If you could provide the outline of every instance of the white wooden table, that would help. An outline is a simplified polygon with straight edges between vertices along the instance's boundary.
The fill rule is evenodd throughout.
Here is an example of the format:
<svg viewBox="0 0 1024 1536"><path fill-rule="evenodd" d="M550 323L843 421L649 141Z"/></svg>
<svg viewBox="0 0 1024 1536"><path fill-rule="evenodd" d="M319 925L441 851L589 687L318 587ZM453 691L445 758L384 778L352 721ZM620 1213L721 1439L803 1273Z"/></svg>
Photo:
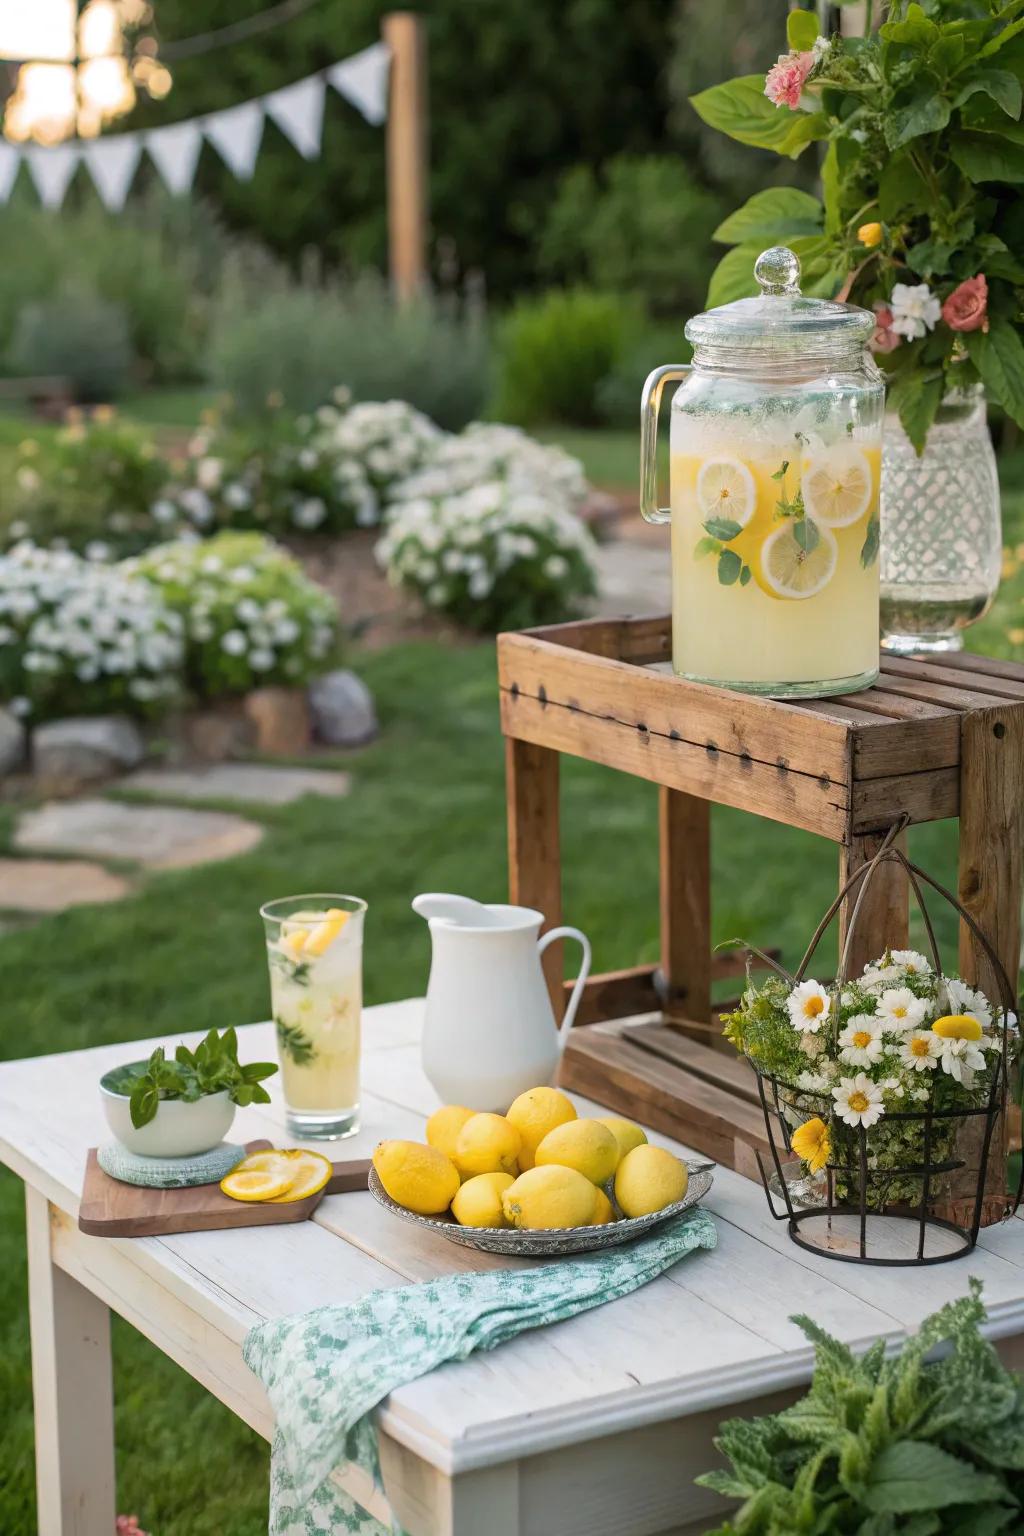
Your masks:
<svg viewBox="0 0 1024 1536"><path fill-rule="evenodd" d="M693 1475L715 1463L710 1439L723 1416L767 1410L809 1379L812 1352L788 1316L803 1311L855 1346L883 1335L894 1342L940 1304L965 1291L968 1274L983 1278L992 1334L1015 1364L1024 1354L1024 1221L985 1231L975 1253L959 1263L904 1272L843 1264L801 1253L770 1217L760 1187L720 1169L708 1205L718 1220L719 1247L696 1255L630 1297L436 1372L391 1394L379 1413L386 1498L411 1536L678 1536L703 1529L721 1507L715 1496L692 1487ZM256 1321L467 1268L508 1266L509 1261L471 1253L392 1218L363 1193L329 1197L305 1225L117 1241L80 1235L75 1222L87 1148L106 1137L94 1084L104 1069L149 1052L146 1047L110 1046L0 1065L0 1158L26 1182L40 1536L111 1536L114 1523L114 1452L108 1308L118 1312L267 1439L273 1422L263 1389L240 1358L243 1336ZM424 1119L438 1103L419 1066L420 1002L415 1000L366 1011L364 1129L338 1155L367 1155L382 1135L421 1137ZM232 1136L287 1141L277 1100L239 1113ZM273 1055L270 1024L240 1030L243 1061ZM350 1471L340 1479L355 1497L383 1518L388 1510L366 1479Z"/></svg>

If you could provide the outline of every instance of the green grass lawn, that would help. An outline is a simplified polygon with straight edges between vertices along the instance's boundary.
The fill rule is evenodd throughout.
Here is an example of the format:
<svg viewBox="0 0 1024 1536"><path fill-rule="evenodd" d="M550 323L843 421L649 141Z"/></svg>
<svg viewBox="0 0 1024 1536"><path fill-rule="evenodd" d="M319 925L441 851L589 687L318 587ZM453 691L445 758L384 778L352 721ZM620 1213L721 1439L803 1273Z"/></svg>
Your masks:
<svg viewBox="0 0 1024 1536"><path fill-rule="evenodd" d="M12 1057L260 1018L268 1008L257 900L305 889L351 889L368 897L366 997L372 1003L423 992L428 966L427 932L408 907L411 897L423 889L449 889L500 900L506 891L502 765L492 647L407 646L360 658L361 669L377 693L384 731L375 746L346 760L356 782L346 802L309 801L262 813L268 835L254 853L216 866L151 876L138 895L117 906L82 909L0 937L0 994L9 999L0 1054ZM120 1508L134 1510L154 1536L254 1536L266 1528L266 1447L136 1333L121 1323L115 1329ZM640 963L657 957L656 807L654 787L587 764L568 763L564 787L565 919L589 931L597 970ZM716 812L714 819L715 936L743 935L795 958L834 888L837 854L828 843L736 813ZM21 1185L12 1175L0 1174L0 1528L5 1536L31 1536L35 1530ZM938 824L918 831L914 851L947 882L953 875L952 827ZM954 924L942 913L939 930L951 942Z"/></svg>

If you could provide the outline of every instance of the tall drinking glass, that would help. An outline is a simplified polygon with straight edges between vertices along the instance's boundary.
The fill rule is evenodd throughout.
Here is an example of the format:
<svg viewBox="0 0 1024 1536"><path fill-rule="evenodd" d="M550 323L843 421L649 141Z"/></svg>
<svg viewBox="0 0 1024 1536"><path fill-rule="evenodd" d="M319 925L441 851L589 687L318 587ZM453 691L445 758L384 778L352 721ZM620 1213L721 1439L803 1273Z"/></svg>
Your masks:
<svg viewBox="0 0 1024 1536"><path fill-rule="evenodd" d="M358 1131L362 986L362 941L366 902L348 895L314 894L269 901L260 910L265 928L269 965L272 1007L289 1131L299 1139L340 1138Z"/></svg>

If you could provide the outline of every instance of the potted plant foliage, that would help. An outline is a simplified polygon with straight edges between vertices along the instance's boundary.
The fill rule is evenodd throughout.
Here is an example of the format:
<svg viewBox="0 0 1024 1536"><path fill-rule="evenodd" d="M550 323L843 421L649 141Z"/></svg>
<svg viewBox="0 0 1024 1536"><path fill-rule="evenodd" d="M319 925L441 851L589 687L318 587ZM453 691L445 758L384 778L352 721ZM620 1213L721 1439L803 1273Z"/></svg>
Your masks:
<svg viewBox="0 0 1024 1536"><path fill-rule="evenodd" d="M999 489L985 415L985 397L1024 425L1024 263L1022 83L1024 79L1024 19L1015 0L976 5L963 0L883 1L879 17L870 0L864 37L822 36L815 12L790 11L787 50L767 71L714 86L692 99L704 120L737 140L791 157L819 148L822 198L790 186L760 191L720 226L715 238L731 246L713 275L708 303L720 304L749 292L753 258L768 241L786 243L801 257L805 293L847 299L875 311L873 350L888 383L892 418L887 429L882 491L882 611L884 643L896 651L958 647L961 629L984 613L998 585L1000 557Z"/></svg>

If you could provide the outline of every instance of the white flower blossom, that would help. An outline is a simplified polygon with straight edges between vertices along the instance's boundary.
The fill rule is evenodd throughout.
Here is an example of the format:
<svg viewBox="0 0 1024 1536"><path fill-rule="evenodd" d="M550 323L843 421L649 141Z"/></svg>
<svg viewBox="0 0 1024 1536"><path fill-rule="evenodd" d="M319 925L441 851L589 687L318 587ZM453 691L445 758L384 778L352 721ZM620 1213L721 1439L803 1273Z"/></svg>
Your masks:
<svg viewBox="0 0 1024 1536"><path fill-rule="evenodd" d="M890 327L895 333L911 340L925 336L938 322L941 316L941 303L926 283L911 285L899 283L894 285L889 303L893 317Z"/></svg>

